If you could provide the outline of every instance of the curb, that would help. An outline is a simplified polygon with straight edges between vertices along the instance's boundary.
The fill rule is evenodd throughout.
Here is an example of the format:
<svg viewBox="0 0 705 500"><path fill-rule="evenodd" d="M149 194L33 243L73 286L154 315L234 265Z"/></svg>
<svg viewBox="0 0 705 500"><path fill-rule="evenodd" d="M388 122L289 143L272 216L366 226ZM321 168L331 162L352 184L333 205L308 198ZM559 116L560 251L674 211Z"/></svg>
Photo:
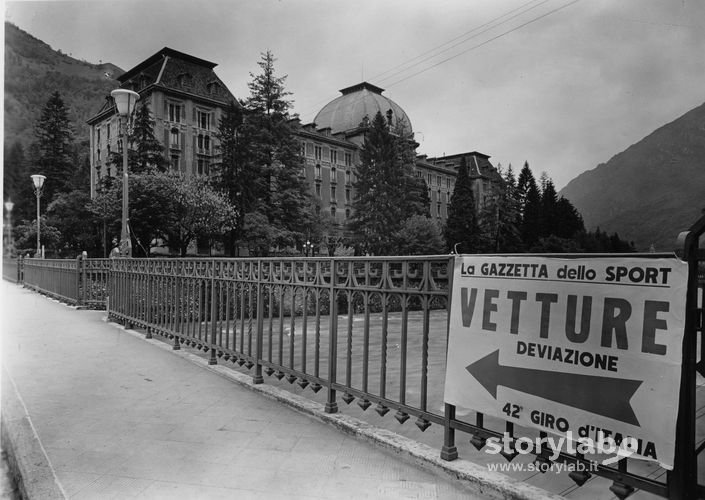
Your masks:
<svg viewBox="0 0 705 500"><path fill-rule="evenodd" d="M355 436L369 443L386 449L396 454L401 459L421 467L426 470L458 481L473 492L486 498L509 500L561 500L565 497L550 493L540 488L518 481L498 472L488 471L486 468L465 460L458 459L450 462L442 460L437 449L347 415L325 413L324 405L282 389L264 384L253 384L251 376L235 371L224 365L209 365L207 360L197 355L184 350L172 350L171 345L156 339L147 339L144 334L110 321L105 317L105 322L143 341L217 374L252 391L284 404L297 411L308 415L336 428L341 431Z"/></svg>
<svg viewBox="0 0 705 500"><path fill-rule="evenodd" d="M2 376L2 398L0 422L0 440L2 448L7 457L9 474L13 480L22 499L53 500L63 500L67 497L56 476L54 470L38 437L29 415L12 379L7 371L3 369Z"/></svg>

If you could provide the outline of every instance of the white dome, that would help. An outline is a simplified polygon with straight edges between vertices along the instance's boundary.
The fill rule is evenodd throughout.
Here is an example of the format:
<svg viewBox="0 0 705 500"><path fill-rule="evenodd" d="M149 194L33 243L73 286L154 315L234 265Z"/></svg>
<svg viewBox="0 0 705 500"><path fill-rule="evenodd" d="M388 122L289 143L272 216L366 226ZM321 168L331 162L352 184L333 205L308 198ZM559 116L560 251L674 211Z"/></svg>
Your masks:
<svg viewBox="0 0 705 500"><path fill-rule="evenodd" d="M372 120L378 111L386 118L389 111L392 110L392 124L403 124L406 133L410 134L413 132L410 121L403 109L392 100L380 94L385 90L363 81L362 83L340 90L343 95L335 99L323 107L314 119L317 129L330 128L332 133L344 132L358 128L365 119Z"/></svg>

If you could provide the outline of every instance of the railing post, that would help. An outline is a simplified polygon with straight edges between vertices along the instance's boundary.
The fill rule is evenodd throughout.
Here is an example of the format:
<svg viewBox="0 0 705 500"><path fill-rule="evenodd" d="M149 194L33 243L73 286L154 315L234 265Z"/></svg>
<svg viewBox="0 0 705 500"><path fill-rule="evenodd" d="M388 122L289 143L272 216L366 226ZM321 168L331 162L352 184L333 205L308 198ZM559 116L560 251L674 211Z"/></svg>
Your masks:
<svg viewBox="0 0 705 500"><path fill-rule="evenodd" d="M262 270L262 261L260 258L257 265L257 294L256 292L257 307L256 346L256 356L255 372L253 378L253 384L262 384L264 381L262 372L263 346L264 313L263 300L263 283L262 283L264 274Z"/></svg>
<svg viewBox="0 0 705 500"><path fill-rule="evenodd" d="M338 409L336 398L336 392L332 385L336 383L337 365L337 299L335 290L336 278L335 259L331 259L330 277L329 318L329 346L328 387L327 400L325 406L325 413L337 413Z"/></svg>
<svg viewBox="0 0 705 500"><path fill-rule="evenodd" d="M685 324L682 353L682 361L680 399L676 431L676 443L673 470L668 473L668 491L670 500L690 498L696 498L697 482L697 456L695 452L695 409L696 397L695 384L696 380L697 332L697 306L698 240L703 231L694 230L698 226L705 226L703 217L687 234L681 234L679 240L684 236L683 258L688 264L688 273Z"/></svg>
<svg viewBox="0 0 705 500"><path fill-rule="evenodd" d="M85 257L83 252L76 257L77 264L76 269L76 290L77 306L83 306L85 302L85 285L86 281L85 270Z"/></svg>
<svg viewBox="0 0 705 500"><path fill-rule="evenodd" d="M217 364L216 349L215 347L217 342L217 326L216 317L217 313L216 296L216 282L215 278L216 268L216 264L214 261L210 261L211 269L211 286L210 309L211 332L210 347L210 357L208 363L209 365L213 365Z"/></svg>
<svg viewBox="0 0 705 500"><path fill-rule="evenodd" d="M445 403L444 408L444 441L441 453L441 459L448 461L452 461L458 458L458 453L457 448L455 445L455 430L451 425L452 421L455 419L456 409L455 405Z"/></svg>
<svg viewBox="0 0 705 500"><path fill-rule="evenodd" d="M441 453L441 459L448 461L452 461L458 458L458 452L455 443L455 430L451 425L456 416L456 406L444 402L444 441ZM448 281L447 300L446 304L447 310L447 320L446 345L447 347L450 333L451 315L451 301L453 289L453 281L455 266L455 255L451 255L448 261ZM430 307L430 300L427 307Z"/></svg>

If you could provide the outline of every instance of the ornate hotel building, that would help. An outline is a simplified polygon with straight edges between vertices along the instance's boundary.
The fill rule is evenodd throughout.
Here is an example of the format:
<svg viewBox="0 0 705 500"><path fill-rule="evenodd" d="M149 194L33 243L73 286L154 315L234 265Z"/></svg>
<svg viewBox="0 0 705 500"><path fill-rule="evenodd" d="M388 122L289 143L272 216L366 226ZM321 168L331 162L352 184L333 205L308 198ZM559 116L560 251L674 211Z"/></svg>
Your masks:
<svg viewBox="0 0 705 500"><path fill-rule="evenodd" d="M217 142L214 136L224 108L236 99L213 71L216 64L167 48L166 47L117 78L122 87L139 92L141 101L148 103L155 122L155 136L162 141L171 168L187 175L208 174L210 165L217 161ZM303 124L294 119L295 129L301 144L301 154L305 161L305 175L316 203L316 211L329 213L337 224L344 225L351 215L356 171L367 125L378 111L394 124L400 124L413 140L413 129L410 119L401 107L383 94L383 89L365 82L341 90L341 96L326 104L315 117L313 123ZM487 202L494 186L501 182L501 176L488 160L489 156L475 151L430 159L425 155L416 156L415 175L425 180L431 202L430 215L441 223L447 218L449 205L461 159L465 157L473 181L478 208ZM100 111L88 121L90 128L91 194L102 176L114 176L107 162L110 152L119 150L119 120L112 101L109 97Z"/></svg>
<svg viewBox="0 0 705 500"><path fill-rule="evenodd" d="M121 87L138 92L142 102L148 105L155 123L154 136L161 141L171 169L190 175L194 173L207 174L211 163L215 161L217 153L215 135L221 115L230 102L238 102L213 70L216 64L169 48L164 48L117 78ZM96 187L101 177L117 175L115 169L111 170L108 161L112 151L121 151L120 137L121 125L112 100L108 95L103 106L95 116L88 120L90 131L91 196L94 196Z"/></svg>

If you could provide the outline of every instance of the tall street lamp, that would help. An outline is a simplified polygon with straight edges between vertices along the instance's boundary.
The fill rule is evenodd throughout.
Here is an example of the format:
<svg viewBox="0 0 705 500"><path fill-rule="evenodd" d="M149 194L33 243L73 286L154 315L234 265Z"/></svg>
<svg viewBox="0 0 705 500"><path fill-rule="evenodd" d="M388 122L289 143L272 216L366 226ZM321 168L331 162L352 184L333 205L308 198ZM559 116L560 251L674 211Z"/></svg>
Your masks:
<svg viewBox="0 0 705 500"><path fill-rule="evenodd" d="M38 174L35 174L30 176L32 180L37 201L36 205L37 207L37 212L36 216L37 224L37 245L36 258L42 258L40 239L40 200L46 176Z"/></svg>
<svg viewBox="0 0 705 500"><path fill-rule="evenodd" d="M8 233L7 237L6 248L7 254L11 256L13 252L13 246L12 225L11 214L14 207L14 203L9 199L4 204L7 213L8 227Z"/></svg>
<svg viewBox="0 0 705 500"><path fill-rule="evenodd" d="M119 246L121 257L131 257L132 249L128 226L128 212L129 202L128 179L128 122L134 110L136 101L140 98L138 93L127 89L116 89L111 92L111 95L114 99L118 114L121 118L122 125L123 167L123 189L121 238Z"/></svg>

